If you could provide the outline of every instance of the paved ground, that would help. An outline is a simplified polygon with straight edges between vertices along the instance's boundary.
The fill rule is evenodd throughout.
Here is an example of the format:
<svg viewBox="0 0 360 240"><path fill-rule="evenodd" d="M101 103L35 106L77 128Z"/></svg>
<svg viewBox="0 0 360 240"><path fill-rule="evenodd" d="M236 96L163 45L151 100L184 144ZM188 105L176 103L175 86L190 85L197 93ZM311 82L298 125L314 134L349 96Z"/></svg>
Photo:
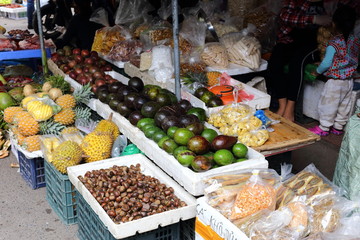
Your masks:
<svg viewBox="0 0 360 240"><path fill-rule="evenodd" d="M65 226L53 211L45 198L46 188L41 188L33 191L24 181L16 169L10 167L10 163L16 163L16 159L13 154L9 157L4 159L0 159L0 240L20 240L24 239L31 240L48 240L57 239L66 240L77 239L76 235L77 229L77 225ZM325 176L331 179L337 159L338 153L342 138L331 136L324 138L320 141L312 145L302 149L294 151L290 154L286 154L281 157L293 163L295 171L299 171L309 164L313 162ZM27 23L26 19L20 20L12 20L0 18L0 24L9 30L14 29L26 29ZM304 127L316 124L316 122L312 122Z"/></svg>

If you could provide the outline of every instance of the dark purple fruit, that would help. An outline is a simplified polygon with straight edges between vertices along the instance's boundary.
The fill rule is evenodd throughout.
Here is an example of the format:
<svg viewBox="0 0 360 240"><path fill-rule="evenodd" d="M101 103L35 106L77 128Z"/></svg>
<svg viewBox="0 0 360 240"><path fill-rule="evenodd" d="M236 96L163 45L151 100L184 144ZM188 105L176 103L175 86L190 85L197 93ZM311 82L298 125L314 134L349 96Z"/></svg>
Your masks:
<svg viewBox="0 0 360 240"><path fill-rule="evenodd" d="M119 99L120 101L124 101L125 100L125 96L126 96L133 92L137 92L137 90L133 88L128 86L125 86L121 88L118 91Z"/></svg>
<svg viewBox="0 0 360 240"><path fill-rule="evenodd" d="M127 107L124 102L120 102L117 106L117 112L121 115L127 118L130 114L133 111Z"/></svg>
<svg viewBox="0 0 360 240"><path fill-rule="evenodd" d="M229 150L231 149L233 145L235 145L238 139L236 138L238 137L222 135L219 135L215 137L211 143L211 147L216 151L216 150L225 149Z"/></svg>
<svg viewBox="0 0 360 240"><path fill-rule="evenodd" d="M135 109L137 110L141 110L142 107L144 103L145 103L149 101L145 96L139 95L138 95L134 100L133 104Z"/></svg>
<svg viewBox="0 0 360 240"><path fill-rule="evenodd" d="M197 118L198 117L192 114L188 114L190 115L181 115L179 118L180 121L183 126L186 127L191 124L196 122L200 122L201 121Z"/></svg>
<svg viewBox="0 0 360 240"><path fill-rule="evenodd" d="M135 109L134 102L135 98L139 96L139 93L135 92L132 92L130 93L124 97L124 101L127 107L131 109Z"/></svg>
<svg viewBox="0 0 360 240"><path fill-rule="evenodd" d="M160 108L159 112L158 110L154 117L155 123L157 126L161 127L162 124L164 119L169 116L172 116L173 115L171 111L163 109L162 111Z"/></svg>
<svg viewBox="0 0 360 240"><path fill-rule="evenodd" d="M173 126L180 127L181 127L181 124L178 118L178 117L171 115L172 116L168 116L164 119L162 124L161 127L164 131L165 131L169 130L167 129Z"/></svg>
<svg viewBox="0 0 360 240"><path fill-rule="evenodd" d="M204 124L200 122L196 122L192 123L186 126L187 129L191 131L196 135L201 135L202 131L203 133L204 128Z"/></svg>
<svg viewBox="0 0 360 240"><path fill-rule="evenodd" d="M110 93L116 93L118 92L120 88L124 86L124 84L118 81L114 81L116 82L111 83L108 87Z"/></svg>
<svg viewBox="0 0 360 240"><path fill-rule="evenodd" d="M138 90L139 92L143 90L144 86L144 84L142 80L138 77L131 77L128 82L128 86L132 87Z"/></svg>
<svg viewBox="0 0 360 240"><path fill-rule="evenodd" d="M145 117L140 113L142 112L138 111L133 111L128 117L128 119L132 125L136 126L138 121L142 119L143 118Z"/></svg>
<svg viewBox="0 0 360 240"><path fill-rule="evenodd" d="M183 108L186 112L191 108L192 108L192 106L190 102L187 100L183 99L179 101L178 105Z"/></svg>
<svg viewBox="0 0 360 240"><path fill-rule="evenodd" d="M223 101L219 97L215 96L216 97L212 97L208 102L206 105L209 107L216 107L221 106L223 105Z"/></svg>

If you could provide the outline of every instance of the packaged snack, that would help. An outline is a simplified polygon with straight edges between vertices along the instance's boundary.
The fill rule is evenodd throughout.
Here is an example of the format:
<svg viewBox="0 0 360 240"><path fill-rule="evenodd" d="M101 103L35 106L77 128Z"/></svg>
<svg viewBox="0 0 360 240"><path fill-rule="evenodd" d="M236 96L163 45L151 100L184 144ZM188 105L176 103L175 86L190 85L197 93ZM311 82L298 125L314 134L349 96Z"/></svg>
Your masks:
<svg viewBox="0 0 360 240"><path fill-rule="evenodd" d="M113 60L114 61L119 61L126 62L130 60L131 55L138 53L140 53L142 49L142 42L138 40L130 39L127 40L119 41L115 43L113 47L111 49L108 55L109 59Z"/></svg>
<svg viewBox="0 0 360 240"><path fill-rule="evenodd" d="M213 67L225 69L227 68L229 64L227 51L225 47L220 43L213 42L211 43L207 43L204 48L202 53L201 54L201 58L204 63L211 67Z"/></svg>

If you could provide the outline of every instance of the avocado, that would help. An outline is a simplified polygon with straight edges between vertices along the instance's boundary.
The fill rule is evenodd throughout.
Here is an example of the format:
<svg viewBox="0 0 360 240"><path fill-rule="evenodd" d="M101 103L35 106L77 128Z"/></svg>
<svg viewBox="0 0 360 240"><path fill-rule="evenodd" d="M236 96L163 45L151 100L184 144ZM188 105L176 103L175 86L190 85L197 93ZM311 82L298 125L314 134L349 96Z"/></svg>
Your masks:
<svg viewBox="0 0 360 240"><path fill-rule="evenodd" d="M144 103L141 109L141 114L145 117L149 118L153 118L158 110L159 110L161 106L160 107L159 103L153 101L149 101L149 102Z"/></svg>

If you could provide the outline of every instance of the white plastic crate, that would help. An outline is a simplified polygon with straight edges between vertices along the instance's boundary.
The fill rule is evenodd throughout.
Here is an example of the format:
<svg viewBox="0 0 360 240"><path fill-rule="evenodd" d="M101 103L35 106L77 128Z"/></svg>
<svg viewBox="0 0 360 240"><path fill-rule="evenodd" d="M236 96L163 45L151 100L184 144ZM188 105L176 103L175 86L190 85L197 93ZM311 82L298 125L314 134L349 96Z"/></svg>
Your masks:
<svg viewBox="0 0 360 240"><path fill-rule="evenodd" d="M197 198L197 221L198 221L206 226L209 226L221 239L228 240L249 240L249 238L237 227L234 224L215 209L206 203L205 197ZM197 224L195 228L196 236L195 240L211 240L208 238L204 237L203 232L199 230ZM218 239L220 238L215 238Z"/></svg>
<svg viewBox="0 0 360 240"><path fill-rule="evenodd" d="M118 239L135 235L137 232L141 233L156 229L160 226L167 226L179 222L181 219L186 220L195 217L196 213L196 199L189 194L171 178L164 173L161 169L156 166L142 154L136 154L134 155L125 156L74 166L68 168L68 175L71 182L86 201L115 238ZM160 182L165 184L169 187L172 187L176 196L187 204L187 206L153 215L145 217L141 219L119 224L115 224L88 190L79 180L78 176L83 176L87 171L110 168L115 165L125 166L135 165L139 163L141 166L142 172L147 175L157 178Z"/></svg>
<svg viewBox="0 0 360 240"><path fill-rule="evenodd" d="M0 11L4 13L5 17L12 19L18 20L21 19L27 18L27 9L26 7L14 8L2 7L1 6Z"/></svg>
<svg viewBox="0 0 360 240"><path fill-rule="evenodd" d="M262 59L261 60L260 65L258 69L254 69L254 70L247 67L242 66L237 64L231 63L230 63L228 68L226 69L221 69L213 67L207 67L207 71L216 71L224 73L224 72L231 76L234 75L246 74L247 73L263 71L267 69L268 62L266 60Z"/></svg>
<svg viewBox="0 0 360 240"><path fill-rule="evenodd" d="M107 119L112 112L113 114L113 120L118 126L120 131L125 135L143 152L161 168L172 177L190 193L195 196L203 195L204 187L205 187L202 181L212 174L223 173L229 172L235 170L250 168L268 168L268 162L262 154L249 147L248 156L249 160L228 165L209 170L205 172L193 172L190 168L182 166L174 157L163 150L153 141L147 138L141 130L134 126L125 118L119 114L111 110L109 106L97 100L95 109L100 116Z"/></svg>

